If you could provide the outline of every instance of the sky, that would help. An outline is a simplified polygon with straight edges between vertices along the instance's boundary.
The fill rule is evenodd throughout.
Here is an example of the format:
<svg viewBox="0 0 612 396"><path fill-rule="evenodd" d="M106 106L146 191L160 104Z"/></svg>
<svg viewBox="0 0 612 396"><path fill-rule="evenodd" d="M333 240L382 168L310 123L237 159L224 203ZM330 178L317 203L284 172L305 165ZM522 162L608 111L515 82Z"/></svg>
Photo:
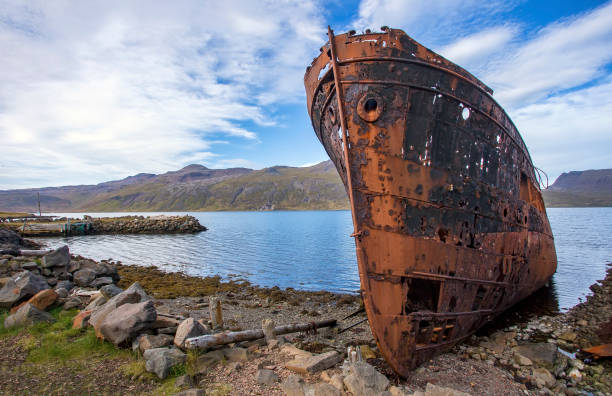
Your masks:
<svg viewBox="0 0 612 396"><path fill-rule="evenodd" d="M327 24L337 33L386 26L403 29L410 36L473 73L495 91L494 98L504 107L521 132L535 165L547 173L551 182L564 171L612 168L612 1L442 0L298 0L260 1L242 0L124 1L0 0L0 190L7 189L98 183L140 173L162 173L195 163L212 168L243 167L258 169L276 165L307 166L329 159L315 136L307 113L303 79L304 71L326 40Z"/></svg>

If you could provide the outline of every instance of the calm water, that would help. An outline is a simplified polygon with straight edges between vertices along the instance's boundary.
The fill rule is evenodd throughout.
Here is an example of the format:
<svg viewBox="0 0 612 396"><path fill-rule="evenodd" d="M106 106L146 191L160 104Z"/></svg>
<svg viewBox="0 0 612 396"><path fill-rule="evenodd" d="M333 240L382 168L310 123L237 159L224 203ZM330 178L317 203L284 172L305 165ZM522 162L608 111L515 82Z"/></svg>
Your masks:
<svg viewBox="0 0 612 396"><path fill-rule="evenodd" d="M349 236L352 231L350 211L323 211L279 212L211 212L191 213L210 230L194 235L101 235L64 238L39 238L52 247L68 244L72 253L99 259L113 258L127 264L154 265L169 271L182 271L191 275L206 275L219 274L224 277L238 276L259 285L289 287L310 290L326 290L340 292L354 292L360 288L353 240ZM574 305L589 291L588 287L605 274L606 263L612 261L612 208L560 208L547 210L555 238L559 264L552 288L540 296L544 304L565 309ZM93 216L116 216L120 213L87 213ZM83 214L62 214L77 217Z"/></svg>

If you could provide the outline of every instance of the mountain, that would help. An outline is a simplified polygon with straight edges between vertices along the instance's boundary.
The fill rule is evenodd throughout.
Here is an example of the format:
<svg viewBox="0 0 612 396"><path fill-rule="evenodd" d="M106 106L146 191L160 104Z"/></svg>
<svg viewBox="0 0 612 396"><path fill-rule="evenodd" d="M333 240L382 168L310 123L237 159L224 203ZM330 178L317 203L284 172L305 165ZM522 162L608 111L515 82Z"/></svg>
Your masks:
<svg viewBox="0 0 612 396"><path fill-rule="evenodd" d="M547 207L591 207L612 206L612 169L601 169L597 170L574 171L565 173L559 176L549 188L543 191L543 196Z"/></svg>
<svg viewBox="0 0 612 396"><path fill-rule="evenodd" d="M193 164L179 170L157 175L142 173L119 180L106 182L95 185L85 185L0 191L0 211L21 211L32 212L37 210L37 193L40 193L41 205L44 212L121 211L199 211L222 210L304 210L349 209L347 194L332 162L326 161L310 167L296 167L278 166L257 170L243 168L209 169L201 165ZM547 207L598 206L612 206L612 169L564 172L543 194Z"/></svg>
<svg viewBox="0 0 612 396"><path fill-rule="evenodd" d="M37 207L37 193L40 193L41 206L44 212L81 211L183 211L228 210L297 210L320 209L349 209L347 195L334 166L329 160L316 165L302 168L278 166L257 170L243 168L209 169L201 165L193 164L179 170L158 175L142 173L119 180L106 182L95 185L85 185L0 191L0 210L13 211L35 211Z"/></svg>

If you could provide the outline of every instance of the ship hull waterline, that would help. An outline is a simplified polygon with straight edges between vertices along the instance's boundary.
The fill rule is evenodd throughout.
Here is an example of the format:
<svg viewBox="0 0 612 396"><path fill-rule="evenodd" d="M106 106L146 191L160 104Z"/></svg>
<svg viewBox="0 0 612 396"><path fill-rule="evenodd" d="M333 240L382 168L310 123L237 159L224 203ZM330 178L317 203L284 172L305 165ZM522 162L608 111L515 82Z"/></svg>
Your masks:
<svg viewBox="0 0 612 396"><path fill-rule="evenodd" d="M308 109L315 132L336 167L349 195L353 219L361 290L372 333L385 359L398 374L406 377L413 368L469 336L497 315L546 284L555 272L557 263L553 237L540 191L538 177L524 142L508 116L492 97L492 91L468 72L417 43L400 30L386 29L380 33L329 35L329 40L307 70L305 77Z"/></svg>

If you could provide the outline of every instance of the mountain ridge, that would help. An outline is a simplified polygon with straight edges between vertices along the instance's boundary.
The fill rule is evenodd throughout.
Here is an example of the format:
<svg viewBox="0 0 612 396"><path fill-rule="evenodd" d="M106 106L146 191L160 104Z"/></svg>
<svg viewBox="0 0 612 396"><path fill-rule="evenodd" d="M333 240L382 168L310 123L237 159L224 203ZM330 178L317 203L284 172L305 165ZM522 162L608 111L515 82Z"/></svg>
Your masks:
<svg viewBox="0 0 612 396"><path fill-rule="evenodd" d="M91 211L108 212L131 211L210 211L233 210L330 210L349 209L347 194L333 163L329 160L309 167L292 167L279 165L257 170L245 168L211 169L199 164L192 164L178 170L157 174L141 173L124 178L91 185L79 185L11 190L0 190L0 210L13 211L35 211L37 207L37 193L40 193L42 209L46 212ZM612 206L612 169L567 172L558 177L550 187L542 192L547 207L567 207Z"/></svg>

